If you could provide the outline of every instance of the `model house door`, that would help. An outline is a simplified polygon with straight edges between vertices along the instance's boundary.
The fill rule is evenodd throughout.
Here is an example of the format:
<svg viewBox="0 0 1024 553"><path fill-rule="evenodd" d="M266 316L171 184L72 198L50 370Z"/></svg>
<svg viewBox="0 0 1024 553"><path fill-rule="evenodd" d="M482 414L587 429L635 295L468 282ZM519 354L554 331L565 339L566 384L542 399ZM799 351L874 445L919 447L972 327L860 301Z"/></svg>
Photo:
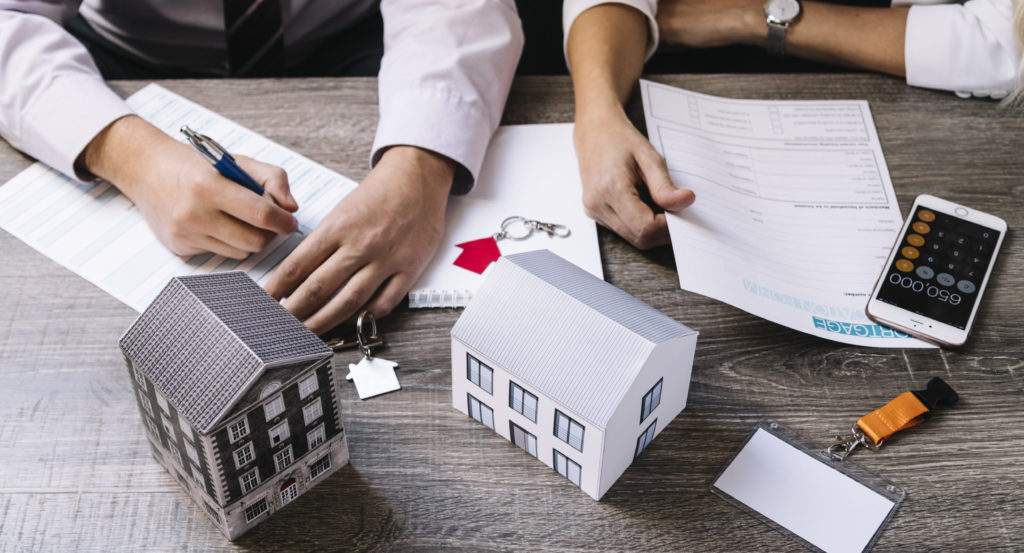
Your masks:
<svg viewBox="0 0 1024 553"><path fill-rule="evenodd" d="M290 479L281 485L280 492L280 497L282 506L297 498L298 492L296 482L294 479Z"/></svg>
<svg viewBox="0 0 1024 553"><path fill-rule="evenodd" d="M537 442L536 437L514 423L510 422L510 434L512 438L512 442L526 451L535 457L537 457Z"/></svg>

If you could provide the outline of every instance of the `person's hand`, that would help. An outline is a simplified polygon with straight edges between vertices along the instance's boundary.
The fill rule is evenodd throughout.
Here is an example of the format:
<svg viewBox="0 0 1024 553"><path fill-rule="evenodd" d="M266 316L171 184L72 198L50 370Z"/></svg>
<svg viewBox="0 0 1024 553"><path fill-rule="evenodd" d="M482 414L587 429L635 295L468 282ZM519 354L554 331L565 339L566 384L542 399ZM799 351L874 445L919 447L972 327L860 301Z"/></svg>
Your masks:
<svg viewBox="0 0 1024 553"><path fill-rule="evenodd" d="M741 43L748 44L762 42L767 35L767 29L763 7L765 0L660 0L656 17L662 42L669 45L696 48L708 48Z"/></svg>
<svg viewBox="0 0 1024 553"><path fill-rule="evenodd" d="M690 190L677 189L671 181L663 158L657 153L646 138L634 127L620 107L616 106L597 114L591 115L577 114L574 138L583 187L583 203L588 216L617 233L638 248L645 249L669 243L669 237L665 213L656 213L641 197L641 189L645 189L655 204L666 211L680 211L693 203L696 195Z"/></svg>
<svg viewBox="0 0 1024 553"><path fill-rule="evenodd" d="M113 123L92 140L83 152L79 165L85 170L114 184L134 202L159 240L177 255L192 255L208 251L238 260L262 249L278 234L288 234L297 230L297 221L291 213L299 208L290 193L286 174L282 169L241 156L234 156L241 167L266 188L263 198L224 177L205 159L190 147L173 139L138 117L129 115Z"/></svg>
<svg viewBox="0 0 1024 553"><path fill-rule="evenodd" d="M385 316L402 300L426 266L436 250L443 234L445 209L454 173L454 162L437 154L409 146L396 146L388 150L358 187L338 203L313 232L279 265L266 285L267 292L276 299L286 298L282 304L315 333L322 334L366 308L379 317Z"/></svg>

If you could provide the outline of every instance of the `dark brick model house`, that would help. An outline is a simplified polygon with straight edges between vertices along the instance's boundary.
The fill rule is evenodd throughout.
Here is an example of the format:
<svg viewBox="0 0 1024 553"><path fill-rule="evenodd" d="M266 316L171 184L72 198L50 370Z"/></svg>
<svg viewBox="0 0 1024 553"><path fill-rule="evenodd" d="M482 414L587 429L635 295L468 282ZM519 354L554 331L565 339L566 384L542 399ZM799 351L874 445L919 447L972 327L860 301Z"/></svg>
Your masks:
<svg viewBox="0 0 1024 553"><path fill-rule="evenodd" d="M230 540L236 538L349 462L348 448L342 423L330 349L242 271L173 278L119 340L153 454Z"/></svg>

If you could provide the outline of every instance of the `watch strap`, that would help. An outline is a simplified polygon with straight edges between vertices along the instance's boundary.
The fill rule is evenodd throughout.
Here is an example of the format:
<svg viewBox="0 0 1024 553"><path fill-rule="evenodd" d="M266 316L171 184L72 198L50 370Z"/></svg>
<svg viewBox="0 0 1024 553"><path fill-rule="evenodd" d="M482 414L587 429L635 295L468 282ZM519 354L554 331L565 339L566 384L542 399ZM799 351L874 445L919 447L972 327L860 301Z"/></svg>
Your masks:
<svg viewBox="0 0 1024 553"><path fill-rule="evenodd" d="M770 22L768 22L768 36L766 44L766 48L769 54L780 57L785 56L785 44L788 27L788 25Z"/></svg>

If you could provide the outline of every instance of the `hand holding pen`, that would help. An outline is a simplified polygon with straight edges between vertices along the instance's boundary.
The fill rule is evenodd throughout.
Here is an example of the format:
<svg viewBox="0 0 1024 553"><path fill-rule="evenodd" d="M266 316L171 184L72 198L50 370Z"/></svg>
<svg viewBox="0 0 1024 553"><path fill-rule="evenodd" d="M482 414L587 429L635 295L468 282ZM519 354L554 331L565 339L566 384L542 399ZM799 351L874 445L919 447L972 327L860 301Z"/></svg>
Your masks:
<svg viewBox="0 0 1024 553"><path fill-rule="evenodd" d="M86 146L77 162L82 171L110 182L128 196L144 217L148 226L162 243L175 254L186 256L209 252L239 260L262 249L279 235L294 233L298 226L292 213L299 209L290 192L286 173L280 168L241 156L234 156L237 165L266 190L263 198L224 177L189 145L175 139L136 115L130 115L118 119L101 132Z"/></svg>
<svg viewBox="0 0 1024 553"><path fill-rule="evenodd" d="M194 132L188 125L181 127L180 132L186 136L189 142L198 153L211 162L221 175L243 186L253 192L261 196L265 194L264 187L240 167L234 157L214 140L208 136Z"/></svg>

